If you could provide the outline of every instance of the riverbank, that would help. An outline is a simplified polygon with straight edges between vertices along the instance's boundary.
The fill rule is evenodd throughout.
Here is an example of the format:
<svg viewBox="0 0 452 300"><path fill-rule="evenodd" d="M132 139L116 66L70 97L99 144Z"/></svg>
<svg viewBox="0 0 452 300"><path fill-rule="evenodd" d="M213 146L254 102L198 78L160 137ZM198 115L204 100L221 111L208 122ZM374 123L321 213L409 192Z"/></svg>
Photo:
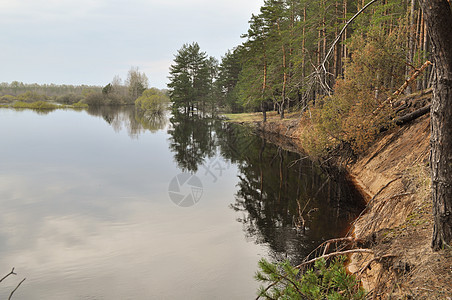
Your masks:
<svg viewBox="0 0 452 300"><path fill-rule="evenodd" d="M430 175L428 167L429 151L430 119L428 115L424 116L400 127L396 127L380 135L374 144L364 153L357 157L350 157L348 151L343 150L334 161L346 169L352 180L367 200L367 208L359 218L355 221L353 235L355 239L363 241L375 254L356 254L351 257L350 270L360 277L367 291L372 291L377 299L395 298L400 299L445 299L452 294L452 254L451 250L433 252L430 246L433 223L431 212L430 189ZM288 119L279 120L277 115L270 115L266 124L255 119L261 114L247 115L245 120L237 118L233 121L251 126L275 143L303 151L299 137L305 128L300 119L300 114L292 113Z"/></svg>

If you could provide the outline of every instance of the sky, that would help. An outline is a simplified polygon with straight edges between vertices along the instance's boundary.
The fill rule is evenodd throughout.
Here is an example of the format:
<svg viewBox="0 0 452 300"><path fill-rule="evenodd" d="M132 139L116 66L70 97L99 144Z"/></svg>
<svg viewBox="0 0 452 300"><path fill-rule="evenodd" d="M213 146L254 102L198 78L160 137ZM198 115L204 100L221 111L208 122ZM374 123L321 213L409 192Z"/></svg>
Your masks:
<svg viewBox="0 0 452 300"><path fill-rule="evenodd" d="M174 56L184 43L198 42L202 51L220 60L226 51L240 44L243 40L240 35L247 32L249 19L253 13L257 14L264 0L0 0L0 82L8 82L17 81L27 83L107 85L118 74L124 81L130 67L137 67L149 77L150 87L166 88L168 70L173 61Z"/></svg>

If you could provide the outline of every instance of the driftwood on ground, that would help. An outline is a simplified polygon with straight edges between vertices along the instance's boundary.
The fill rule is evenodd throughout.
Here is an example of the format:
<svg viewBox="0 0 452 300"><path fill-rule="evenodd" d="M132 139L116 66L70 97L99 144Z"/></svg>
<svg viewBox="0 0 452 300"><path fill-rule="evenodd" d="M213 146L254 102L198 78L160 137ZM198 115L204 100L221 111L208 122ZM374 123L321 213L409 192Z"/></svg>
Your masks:
<svg viewBox="0 0 452 300"><path fill-rule="evenodd" d="M431 104L429 104L419 109L405 115L397 118L395 119L396 125L403 125L420 117L430 112Z"/></svg>

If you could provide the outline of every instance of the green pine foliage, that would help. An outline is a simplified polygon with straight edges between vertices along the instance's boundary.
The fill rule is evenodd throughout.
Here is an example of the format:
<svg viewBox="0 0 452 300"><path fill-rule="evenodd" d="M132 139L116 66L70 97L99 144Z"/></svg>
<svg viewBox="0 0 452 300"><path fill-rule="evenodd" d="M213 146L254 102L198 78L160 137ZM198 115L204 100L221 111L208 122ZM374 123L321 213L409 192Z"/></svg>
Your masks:
<svg viewBox="0 0 452 300"><path fill-rule="evenodd" d="M218 74L215 81L215 88L218 93L218 99L217 101L218 107L222 108L231 112L242 112L242 106L238 103L237 98L238 93L236 87L239 80L239 75L242 69L242 66L240 60L240 55L241 47L240 47L228 52L223 56L218 68Z"/></svg>
<svg viewBox="0 0 452 300"><path fill-rule="evenodd" d="M208 57L206 53L201 50L198 43L184 44L174 57L174 63L170 68L170 82L168 85L170 98L173 104L173 109L184 109L185 112L197 110L205 110L212 106L213 96L213 81L216 75L218 64L214 58Z"/></svg>
<svg viewBox="0 0 452 300"><path fill-rule="evenodd" d="M256 272L255 279L264 284L258 291L258 296L267 299L298 299L302 300L307 299L335 299L333 300L365 299L366 294L365 290L361 287L359 282L353 275L348 274L344 266L346 257L338 257L328 263L323 259L317 260L312 268L302 272L297 268L293 267L288 261L274 264L262 258L259 262L259 271Z"/></svg>
<svg viewBox="0 0 452 300"><path fill-rule="evenodd" d="M396 113L387 100L413 73L415 69L429 59L431 46L417 2L411 7L413 2L396 0L376 1L359 14L355 16L369 1L338 0L265 0L259 12L251 16L247 32L242 35L244 42L225 54L218 66L207 67L207 53L201 52L198 43L186 44L178 52L170 69L170 95L174 107L189 110L203 109L206 105L230 112L263 112L264 122L267 111L276 110L283 119L286 110L300 110L307 129L302 133L303 145L312 156L322 156L340 144L348 144L357 154L370 146L381 130L391 128ZM431 67L406 89L406 93L428 88ZM353 22L344 27L353 16Z"/></svg>

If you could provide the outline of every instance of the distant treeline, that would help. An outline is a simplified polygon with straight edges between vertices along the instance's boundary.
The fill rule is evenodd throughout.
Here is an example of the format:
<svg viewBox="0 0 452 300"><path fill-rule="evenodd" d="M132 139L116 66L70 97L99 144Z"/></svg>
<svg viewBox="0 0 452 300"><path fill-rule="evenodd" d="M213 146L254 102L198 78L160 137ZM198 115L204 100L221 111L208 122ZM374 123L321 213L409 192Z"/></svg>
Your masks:
<svg viewBox="0 0 452 300"><path fill-rule="evenodd" d="M144 72L140 72L137 67L133 67L129 70L127 79L123 82L119 76L115 76L112 81L105 86L77 85L36 84L38 83L28 84L22 82L14 81L10 83L0 83L0 104L4 104L11 105L16 102L31 103L41 101L51 101L59 103L72 105L77 103L86 104L90 106L113 105L134 105L136 100L142 96L144 91L146 91L149 87L148 79ZM166 95L166 91L161 91L161 95ZM156 89L152 89L153 94L157 93ZM143 99L139 104L143 106Z"/></svg>
<svg viewBox="0 0 452 300"><path fill-rule="evenodd" d="M72 85L40 84L35 83L29 84L22 82L14 81L10 83L4 82L0 83L0 96L8 95L13 96L18 96L22 94L28 93L39 94L44 96L48 98L53 98L65 95L72 94L77 95L81 95L85 92L90 91L102 91L102 86L78 85Z"/></svg>

